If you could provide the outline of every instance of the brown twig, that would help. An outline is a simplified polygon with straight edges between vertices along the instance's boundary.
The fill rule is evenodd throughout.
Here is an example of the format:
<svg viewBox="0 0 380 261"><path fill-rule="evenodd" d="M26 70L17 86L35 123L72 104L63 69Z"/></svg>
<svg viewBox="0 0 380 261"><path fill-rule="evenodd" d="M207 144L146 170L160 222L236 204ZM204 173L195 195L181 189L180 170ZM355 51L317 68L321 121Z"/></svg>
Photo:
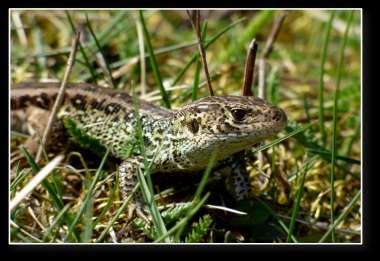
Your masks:
<svg viewBox="0 0 380 261"><path fill-rule="evenodd" d="M266 100L266 60L269 56L273 49L273 45L279 33L281 27L287 14L287 11L283 11L274 21L271 31L268 37L260 59L259 58L258 83L258 97ZM258 163L259 161L258 169L261 170L263 166L265 152L261 151L258 154ZM254 78L256 78L257 72L254 74Z"/></svg>
<svg viewBox="0 0 380 261"><path fill-rule="evenodd" d="M269 35L262 53L259 63L259 74L261 73L261 77L259 76L258 80L259 84L258 93L263 95L257 95L261 98L265 98L265 81L262 77L266 78L265 77L265 60L270 54L273 48L273 45L279 33L282 24L288 12L283 10L273 23L272 29ZM257 45L255 39L253 39L249 47L246 60L245 67L244 81L242 89L242 96L253 96L251 88L253 82L257 77L258 72L254 70L257 49Z"/></svg>
<svg viewBox="0 0 380 261"><path fill-rule="evenodd" d="M59 91L48 120L47 126L43 134L43 135L36 157L36 162L39 162L40 159L42 154L42 150L50 133L55 116L62 102L64 93L65 91L67 81L70 74L75 61L75 56L79 41L80 36L80 32L81 31L77 30L76 35L72 42L70 55L67 62L67 66L64 75Z"/></svg>
<svg viewBox="0 0 380 261"><path fill-rule="evenodd" d="M264 59L268 58L271 53L273 49L273 45L280 31L282 25L288 12L289 11L282 11L276 18L273 23L273 25L270 33L268 37L260 59ZM257 74L258 74L257 70L254 74L254 79L257 79ZM264 90L258 91L261 92L265 92Z"/></svg>
<svg viewBox="0 0 380 261"><path fill-rule="evenodd" d="M266 99L266 62L264 58L260 58L259 60L258 73L258 97L264 99Z"/></svg>
<svg viewBox="0 0 380 261"><path fill-rule="evenodd" d="M188 16L191 24L193 28L196 33L198 43L198 47L201 57L201 59L205 75L208 85L210 96L214 96L214 92L213 91L209 73L207 64L206 53L204 48L202 44L201 34L200 25L200 11L198 10L193 11L193 14L190 10L186 10Z"/></svg>
<svg viewBox="0 0 380 261"><path fill-rule="evenodd" d="M245 96L253 96L252 89L251 89L254 78L253 80L254 73L255 63L257 51L257 44L255 39L253 39L250 44L248 48L246 59L245 63L244 78L242 89L242 95Z"/></svg>
<svg viewBox="0 0 380 261"><path fill-rule="evenodd" d="M273 48L273 44L277 38L278 35L285 18L288 13L288 11L284 11L279 14L279 15L275 20L273 23L272 29L266 42L266 44L262 53L262 57L265 58L267 58L271 52Z"/></svg>

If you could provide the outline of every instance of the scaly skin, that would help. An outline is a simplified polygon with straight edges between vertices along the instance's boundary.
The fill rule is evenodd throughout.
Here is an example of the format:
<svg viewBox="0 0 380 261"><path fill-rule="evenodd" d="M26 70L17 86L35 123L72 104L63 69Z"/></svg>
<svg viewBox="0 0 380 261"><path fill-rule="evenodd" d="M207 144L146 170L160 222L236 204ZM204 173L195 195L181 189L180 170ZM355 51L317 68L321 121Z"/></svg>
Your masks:
<svg viewBox="0 0 380 261"><path fill-rule="evenodd" d="M146 156L149 161L154 160L152 165L151 172L197 171L205 168L213 151L217 152L217 163L237 152L244 150L282 130L286 124L286 114L279 108L271 105L256 97L226 96L215 96L203 98L176 110L168 110L143 101L139 101L138 115L141 122L143 139L145 144ZM108 89L89 84L68 84L63 103L58 115L58 119L67 120L75 124L76 128L84 133L104 147L109 149L113 155L124 160L119 169L124 196L128 195L136 180L135 176L138 169L143 167L142 158L136 145L135 154L129 157L128 152L131 145L137 143L136 127L137 121L132 97L123 92ZM11 90L11 110L24 109L33 105L47 110L51 108L58 92L59 84L53 83L26 83L14 85Z"/></svg>

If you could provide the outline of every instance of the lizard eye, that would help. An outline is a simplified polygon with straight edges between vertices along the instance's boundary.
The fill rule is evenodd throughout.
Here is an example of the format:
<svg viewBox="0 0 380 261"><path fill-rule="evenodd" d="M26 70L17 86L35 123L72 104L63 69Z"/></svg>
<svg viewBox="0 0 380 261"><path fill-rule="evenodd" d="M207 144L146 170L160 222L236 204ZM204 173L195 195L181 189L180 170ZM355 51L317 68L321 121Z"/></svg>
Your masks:
<svg viewBox="0 0 380 261"><path fill-rule="evenodd" d="M195 134L196 133L198 132L199 128L199 124L197 120L198 119L193 119L187 123L187 126L190 131Z"/></svg>
<svg viewBox="0 0 380 261"><path fill-rule="evenodd" d="M246 110L240 109L234 109L230 111L232 112L231 113L234 119L234 120L239 121L243 121L245 119L248 112Z"/></svg>

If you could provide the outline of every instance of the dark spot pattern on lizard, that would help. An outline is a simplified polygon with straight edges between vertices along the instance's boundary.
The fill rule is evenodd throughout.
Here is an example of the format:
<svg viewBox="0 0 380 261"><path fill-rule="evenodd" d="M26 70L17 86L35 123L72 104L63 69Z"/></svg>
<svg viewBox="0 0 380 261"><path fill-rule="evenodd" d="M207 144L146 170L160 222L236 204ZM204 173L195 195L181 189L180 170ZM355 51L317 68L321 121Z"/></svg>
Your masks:
<svg viewBox="0 0 380 261"><path fill-rule="evenodd" d="M18 106L16 107L25 108L30 101L31 100L31 96L29 95L24 95L19 98ZM17 104L16 102L15 104Z"/></svg>
<svg viewBox="0 0 380 261"><path fill-rule="evenodd" d="M95 110L101 111L105 110L104 109L103 103L105 102L105 99L99 100L95 98L95 99L92 100L90 104L91 104L91 108Z"/></svg>
<svg viewBox="0 0 380 261"><path fill-rule="evenodd" d="M117 113L120 111L121 107L121 105L117 103L110 103L105 106L104 111L106 114L110 114Z"/></svg>
<svg viewBox="0 0 380 261"><path fill-rule="evenodd" d="M33 96L32 102L34 105L43 109L48 109L49 107L49 102L50 100L47 94L45 93L41 93L41 94L34 97Z"/></svg>
<svg viewBox="0 0 380 261"><path fill-rule="evenodd" d="M84 110L86 105L86 97L84 95L78 94L76 95L70 99L71 103L76 109L80 110Z"/></svg>

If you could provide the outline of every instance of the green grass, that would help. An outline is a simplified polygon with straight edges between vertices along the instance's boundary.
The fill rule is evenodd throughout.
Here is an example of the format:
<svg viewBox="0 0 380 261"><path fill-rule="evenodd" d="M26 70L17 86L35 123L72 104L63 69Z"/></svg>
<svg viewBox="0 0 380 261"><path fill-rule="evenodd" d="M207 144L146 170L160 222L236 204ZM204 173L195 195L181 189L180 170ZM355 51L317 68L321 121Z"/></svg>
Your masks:
<svg viewBox="0 0 380 261"><path fill-rule="evenodd" d="M156 83L160 90L164 106L170 109L171 107L170 99L163 85L162 78L160 73L159 68L153 49L151 42L150 36L147 28L145 22L142 9L139 12L140 21L143 29L145 42L149 55L149 60L155 77Z"/></svg>
<svg viewBox="0 0 380 261"><path fill-rule="evenodd" d="M323 243L327 238L330 234L332 234L335 229L347 216L350 212L354 206L360 198L361 191L357 191L353 198L341 213L334 221L334 222L322 237L320 238L319 243Z"/></svg>
<svg viewBox="0 0 380 261"><path fill-rule="evenodd" d="M292 209L292 213L288 232L287 242L289 242L293 235L296 219L300 207L300 203L304 192L304 187L305 179L307 172L315 161L316 160L316 156L314 156L314 157L310 159L305 163L305 167L301 170L301 180L299 186L299 187L296 192L296 195L294 205Z"/></svg>
<svg viewBox="0 0 380 261"><path fill-rule="evenodd" d="M330 35L333 19L334 21L335 11L334 11L332 12L331 12L329 20L326 26L326 30L325 37L322 50L321 59L320 75L319 92L319 123L322 142L325 147L326 145L326 132L324 122L325 122L324 117L324 68L325 66L327 53L328 45L330 39Z"/></svg>
<svg viewBox="0 0 380 261"><path fill-rule="evenodd" d="M72 126L70 130L79 134L81 147L69 146L66 159L33 193L13 210L10 218L18 227L12 226L10 242L129 242L125 235L132 230L142 242L265 242L269 243L338 242L360 242L361 149L360 80L360 38L354 33L361 28L359 11L332 10L289 11L268 61L268 71L266 76L268 101L284 109L288 118L288 125L282 133L268 140L264 146L256 146L240 160L245 163L253 185L260 184L264 177L270 178L269 184L249 201L236 202L224 187L225 179L217 180L210 168L195 175L165 178L150 174L149 162L145 162L145 172L139 174L139 182L130 196L124 200L120 198L116 172L118 161L104 155L106 151ZM26 47L21 44L14 23L11 29L11 82L59 79L65 70L70 43L80 23L83 37L70 80L74 82L90 82L117 88L139 95L139 90L132 90L130 86L140 86L139 44L135 26L136 18L142 23L147 63L146 70L146 101L169 108L177 108L208 95L194 33L186 16L177 11L146 10L142 12L126 10L50 11L30 12L19 10L28 42ZM258 56L263 48L278 10L231 11L218 17L219 10L211 12L202 29L202 37L215 95L240 95L247 46L254 36L258 42ZM21 157L12 164L12 174L9 187L11 198L24 187L48 159L46 152L43 163L37 165L30 154L21 149ZM127 209L134 193L143 193L152 219L151 228L146 228L143 220L137 219L126 225ZM28 136L21 132L12 132L11 152L20 152L19 148ZM205 208L205 204L220 205L246 212L248 217ZM260 173L257 168L257 155L258 151L266 151ZM126 151L127 156L134 149L145 150L141 139L139 145ZM284 187L276 178L280 174L288 184ZM278 195L284 195L287 201L280 201ZM97 57L104 61L104 66L100 66ZM167 204L175 204L170 208L162 208ZM257 87L254 83L253 90L257 94Z"/></svg>
<svg viewBox="0 0 380 261"><path fill-rule="evenodd" d="M110 67L108 62L104 59L104 55L99 41L89 21L88 16L86 13L86 24L93 39L95 43L101 58L103 60L104 64L103 68L105 76L108 80L109 85L113 88L115 88L114 80L112 76Z"/></svg>
<svg viewBox="0 0 380 261"><path fill-rule="evenodd" d="M342 40L341 46L339 52L339 61L337 70L336 83L336 88L334 93L333 120L333 124L331 158L331 172L330 176L331 192L330 200L331 212L331 217L330 221L332 226L334 223L335 216L334 218L335 194L335 170L337 139L337 110L339 98L339 95L341 79L343 64L345 49L347 42L348 34L350 26L353 16L353 11L351 11L348 16L347 23L344 36ZM332 242L336 242L335 235L335 228L333 225L331 232Z"/></svg>
<svg viewBox="0 0 380 261"><path fill-rule="evenodd" d="M192 206L195 208L198 203L201 202L201 195L207 183L212 169L215 164L216 157L217 153L218 152L214 151L211 156L209 162L195 193L192 202ZM180 239L186 225L186 221L182 226L178 228L175 238L176 238L177 242L180 242ZM193 209L189 209L186 216L187 220L191 220L190 219L196 212L192 213Z"/></svg>
<svg viewBox="0 0 380 261"><path fill-rule="evenodd" d="M139 115L139 100L133 95L135 116L137 120L137 125L135 129L139 143L140 151L144 159L144 174L140 169L137 174L141 189L141 192L144 198L145 202L148 206L154 225L154 227L157 232L157 237L161 237L168 233L161 215L157 208L154 198L154 193L152 180L150 174L151 169L151 165L154 161L155 157L149 162L147 161L145 144L144 143L142 132L143 132L141 122ZM165 243L170 243L171 239L165 236ZM159 147L158 150L155 154L156 156L159 152ZM142 15L142 13L139 14Z"/></svg>
<svg viewBox="0 0 380 261"><path fill-rule="evenodd" d="M109 153L108 149L105 154L95 175L89 187L82 204L74 219L69 226L67 234L64 240L65 241L67 241L70 237L74 230L76 225L79 221L79 220L83 215L87 208L89 207L90 203L93 199L93 192L100 175L102 172L103 167L105 163ZM91 222L85 224L88 226L92 226Z"/></svg>
<svg viewBox="0 0 380 261"><path fill-rule="evenodd" d="M87 55L85 50L80 40L78 44L79 50L84 60L84 63L85 65L88 69L92 77L92 79L96 84L97 80L97 77L93 67L91 66L89 58ZM72 19L68 11L66 11L67 18L69 22L73 33L75 34L79 28L76 28Z"/></svg>

